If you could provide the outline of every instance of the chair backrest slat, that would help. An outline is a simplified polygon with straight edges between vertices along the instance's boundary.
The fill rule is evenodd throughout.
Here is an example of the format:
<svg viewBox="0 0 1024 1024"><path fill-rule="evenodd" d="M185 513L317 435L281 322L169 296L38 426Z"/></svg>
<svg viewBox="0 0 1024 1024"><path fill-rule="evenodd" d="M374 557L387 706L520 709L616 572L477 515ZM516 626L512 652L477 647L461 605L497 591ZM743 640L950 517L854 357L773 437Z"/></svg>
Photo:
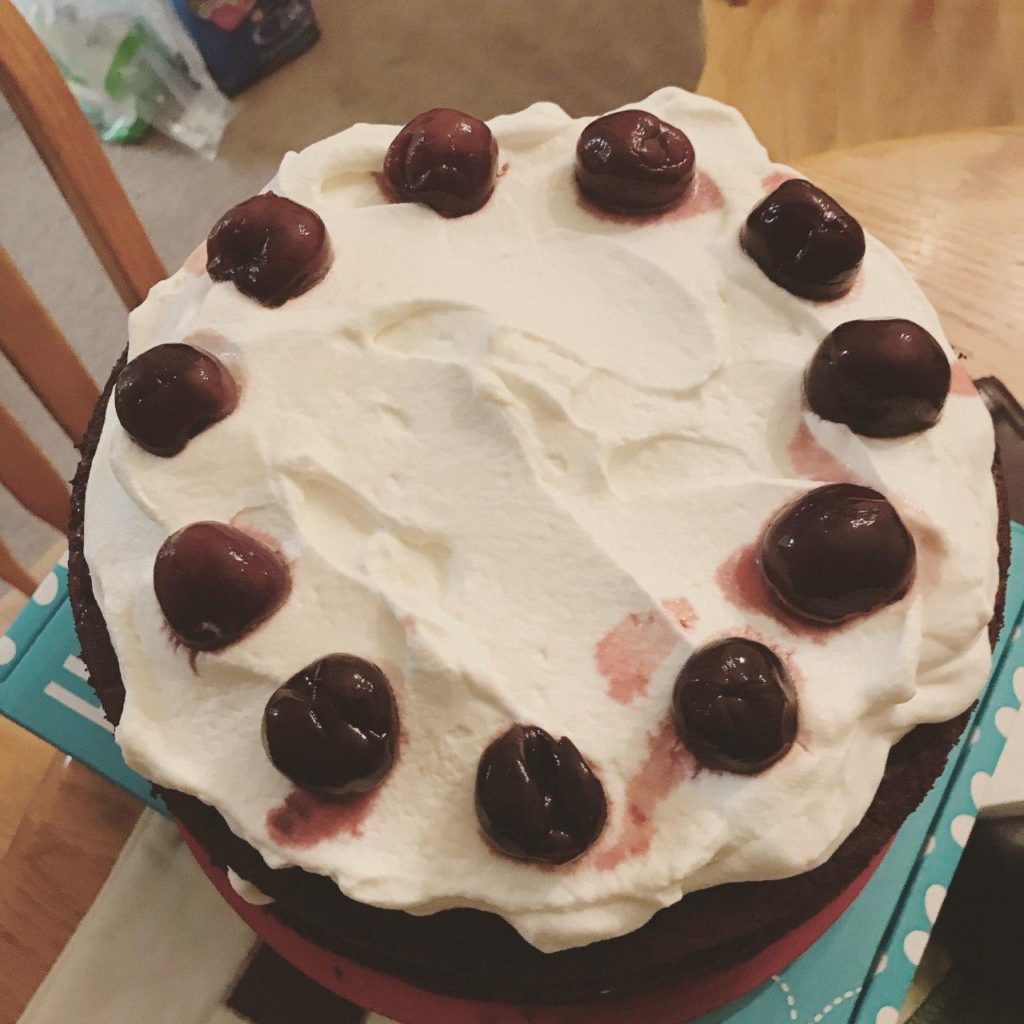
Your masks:
<svg viewBox="0 0 1024 1024"><path fill-rule="evenodd" d="M0 579L16 588L26 595L31 594L35 587L35 582L30 574L12 554L5 544L0 539Z"/></svg>
<svg viewBox="0 0 1024 1024"><path fill-rule="evenodd" d="M65 338L19 271L4 248L0 245L0 350L25 381L74 444L81 443L99 394L98 388Z"/></svg>
<svg viewBox="0 0 1024 1024"><path fill-rule="evenodd" d="M51 174L126 306L132 309L144 299L151 286L166 276L165 270L101 148L93 128L89 125L45 48L9 0L0 0L0 87Z"/></svg>
<svg viewBox="0 0 1024 1024"><path fill-rule="evenodd" d="M0 485L7 489L24 508L59 531L66 532L69 509L70 491L60 473L34 443L20 425L4 407L0 407Z"/></svg>
<svg viewBox="0 0 1024 1024"><path fill-rule="evenodd" d="M50 173L125 305L132 309L144 300L151 287L167 274L104 153L95 132L82 113L55 64L32 29L9 0L0 0L0 91L5 96ZM0 246L0 351L19 373L67 435L76 443L81 441L98 394L96 385L8 255ZM6 409L0 406L0 487L9 491L26 510L60 531L66 533L70 492L62 476ZM33 589L32 576L0 542L0 578L29 595Z"/></svg>

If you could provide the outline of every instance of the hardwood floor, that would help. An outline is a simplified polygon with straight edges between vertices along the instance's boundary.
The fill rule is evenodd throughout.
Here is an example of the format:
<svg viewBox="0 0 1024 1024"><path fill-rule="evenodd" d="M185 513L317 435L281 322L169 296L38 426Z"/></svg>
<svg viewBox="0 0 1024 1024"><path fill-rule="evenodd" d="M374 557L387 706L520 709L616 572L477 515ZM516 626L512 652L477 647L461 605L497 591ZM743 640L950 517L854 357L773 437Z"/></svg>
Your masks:
<svg viewBox="0 0 1024 1024"><path fill-rule="evenodd" d="M51 746L5 718L0 717L0 865L12 842L24 815L28 809L35 789L41 782L52 761L60 755Z"/></svg>
<svg viewBox="0 0 1024 1024"><path fill-rule="evenodd" d="M87 768L51 750L42 776L37 782L0 866L0 1023L14 1024L98 893L142 809L141 803ZM0 762L6 805L12 767L5 756Z"/></svg>

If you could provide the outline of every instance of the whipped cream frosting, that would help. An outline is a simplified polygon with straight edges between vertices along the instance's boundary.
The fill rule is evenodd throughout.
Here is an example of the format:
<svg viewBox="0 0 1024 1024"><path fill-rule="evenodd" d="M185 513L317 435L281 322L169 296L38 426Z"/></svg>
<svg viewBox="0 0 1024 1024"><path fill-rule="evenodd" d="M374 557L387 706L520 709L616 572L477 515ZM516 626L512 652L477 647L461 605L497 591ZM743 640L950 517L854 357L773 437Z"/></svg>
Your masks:
<svg viewBox="0 0 1024 1024"><path fill-rule="evenodd" d="M830 304L800 300L772 283L739 248L739 228L753 206L792 170L773 164L736 110L671 88L636 104L684 130L697 150L696 190L676 212L646 222L607 217L581 205L573 179L574 147L585 120L545 103L491 121L504 169L491 200L476 214L450 221L419 205L389 203L374 180L396 126L359 125L284 159L273 190L318 211L331 236L336 262L320 285L274 310L203 274L201 251L130 316L130 357L162 342L187 341L225 358L243 386L238 410L167 460L135 446L109 409L90 477L86 505L85 552L123 673L127 696L117 738L130 764L144 775L210 803L273 866L297 865L332 877L349 897L421 915L456 906L496 912L546 952L626 934L690 891L723 883L788 877L822 864L860 822L880 782L891 745L916 724L951 719L974 701L990 668L987 632L998 583L992 425L962 370L936 427L911 437L873 441L803 409L800 376L821 338L843 320L903 316L932 331L955 362L934 310L896 258L873 237L853 292ZM812 486L839 478L867 483L893 500L918 542L918 578L906 599L836 630L802 631L744 600L744 554L777 509ZM382 665L395 686L403 736L396 767L376 793L343 809L294 791L261 748L262 709L274 689L303 666L330 652L353 653ZM571 738L603 781L610 812L602 838L576 863L552 870L496 854L481 835L472 804L477 760L489 742L516 720ZM729 634L760 638L783 657L799 689L800 731L790 754L758 776L698 771L669 726L671 685L693 648ZM293 593L278 613L231 648L195 659L171 641L151 586L155 553L172 530L206 518L234 523L276 543L292 563Z"/></svg>
<svg viewBox="0 0 1024 1024"><path fill-rule="evenodd" d="M240 876L232 869L228 867L227 874L228 881L235 893L248 903L255 906L267 906L275 902L274 898L262 892L257 886Z"/></svg>

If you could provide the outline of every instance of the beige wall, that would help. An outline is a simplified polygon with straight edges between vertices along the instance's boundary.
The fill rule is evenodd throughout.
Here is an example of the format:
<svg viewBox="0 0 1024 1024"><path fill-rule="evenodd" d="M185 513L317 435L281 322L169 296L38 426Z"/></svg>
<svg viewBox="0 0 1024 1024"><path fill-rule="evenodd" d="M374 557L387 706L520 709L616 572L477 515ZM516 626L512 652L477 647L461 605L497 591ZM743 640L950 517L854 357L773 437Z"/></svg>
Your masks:
<svg viewBox="0 0 1024 1024"><path fill-rule="evenodd" d="M805 154L882 139L986 126L1024 123L1024 0L752 0L738 7L721 0L706 0L708 60L699 91L739 107L777 160L794 160Z"/></svg>

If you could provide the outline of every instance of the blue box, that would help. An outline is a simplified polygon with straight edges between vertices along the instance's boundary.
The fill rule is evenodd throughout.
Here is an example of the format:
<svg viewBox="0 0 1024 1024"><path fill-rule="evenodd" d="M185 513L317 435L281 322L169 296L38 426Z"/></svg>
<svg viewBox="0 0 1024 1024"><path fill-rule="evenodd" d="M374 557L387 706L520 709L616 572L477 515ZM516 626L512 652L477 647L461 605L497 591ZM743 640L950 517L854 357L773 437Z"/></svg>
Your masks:
<svg viewBox="0 0 1024 1024"><path fill-rule="evenodd" d="M88 680L88 672L82 659L67 591L67 562L66 554L48 575L5 635L0 638L0 713L90 767L166 815L164 804L152 794L151 784L127 766L114 740L114 733Z"/></svg>
<svg viewBox="0 0 1024 1024"><path fill-rule="evenodd" d="M175 11L195 42L212 77L220 89L228 96L235 96L259 78L309 49L319 39L320 32L310 0L173 0Z"/></svg>

